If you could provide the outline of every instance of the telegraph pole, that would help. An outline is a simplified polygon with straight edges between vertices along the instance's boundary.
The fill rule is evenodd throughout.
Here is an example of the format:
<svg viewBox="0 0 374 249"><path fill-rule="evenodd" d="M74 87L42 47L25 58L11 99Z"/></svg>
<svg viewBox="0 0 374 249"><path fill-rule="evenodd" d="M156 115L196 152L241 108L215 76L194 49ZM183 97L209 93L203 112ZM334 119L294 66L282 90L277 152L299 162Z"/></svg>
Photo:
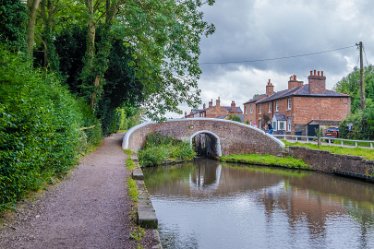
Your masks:
<svg viewBox="0 0 374 249"><path fill-rule="evenodd" d="M360 53L360 105L362 110L366 109L365 108L365 93L364 76L363 58L363 44L361 40L358 44L355 44L358 46Z"/></svg>

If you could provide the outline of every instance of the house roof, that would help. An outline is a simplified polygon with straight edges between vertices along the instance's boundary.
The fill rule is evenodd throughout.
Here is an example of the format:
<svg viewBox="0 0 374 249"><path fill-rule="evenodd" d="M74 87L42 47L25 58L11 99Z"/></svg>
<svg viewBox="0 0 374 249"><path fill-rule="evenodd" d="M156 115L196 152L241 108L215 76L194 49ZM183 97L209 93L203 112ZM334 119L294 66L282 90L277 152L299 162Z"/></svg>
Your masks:
<svg viewBox="0 0 374 249"><path fill-rule="evenodd" d="M349 97L349 95L338 93L332 90L325 90L324 92L320 93L310 93L309 84L306 84L302 86L284 90L276 92L276 93L266 98L261 99L256 103L264 103L270 101L288 97L291 96L303 96L310 97L308 96L321 97Z"/></svg>
<svg viewBox="0 0 374 249"><path fill-rule="evenodd" d="M267 95L265 94L260 94L262 95L258 95L244 103L245 104L256 102L262 99L267 97Z"/></svg>
<svg viewBox="0 0 374 249"><path fill-rule="evenodd" d="M287 119L285 115L284 114L276 113L275 113L273 117L273 120L275 117L275 120L280 121L287 121Z"/></svg>
<svg viewBox="0 0 374 249"><path fill-rule="evenodd" d="M243 113L241 109L241 107L235 107L235 113ZM222 106L229 112L233 112L231 110L231 106Z"/></svg>

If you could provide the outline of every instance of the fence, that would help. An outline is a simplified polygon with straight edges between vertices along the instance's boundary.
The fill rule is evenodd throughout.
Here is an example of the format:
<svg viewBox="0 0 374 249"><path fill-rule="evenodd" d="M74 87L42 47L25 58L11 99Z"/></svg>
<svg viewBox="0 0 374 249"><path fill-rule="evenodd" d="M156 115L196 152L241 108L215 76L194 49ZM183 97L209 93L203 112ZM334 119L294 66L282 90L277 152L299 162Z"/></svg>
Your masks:
<svg viewBox="0 0 374 249"><path fill-rule="evenodd" d="M353 147L367 148L374 149L374 141L370 140L354 140L338 138L328 137L320 137L320 140L321 144L326 145L336 146ZM314 136L293 135L289 135L283 134L285 135L274 134L273 136L277 138L286 140L292 142L314 143L314 144L318 143L318 137Z"/></svg>

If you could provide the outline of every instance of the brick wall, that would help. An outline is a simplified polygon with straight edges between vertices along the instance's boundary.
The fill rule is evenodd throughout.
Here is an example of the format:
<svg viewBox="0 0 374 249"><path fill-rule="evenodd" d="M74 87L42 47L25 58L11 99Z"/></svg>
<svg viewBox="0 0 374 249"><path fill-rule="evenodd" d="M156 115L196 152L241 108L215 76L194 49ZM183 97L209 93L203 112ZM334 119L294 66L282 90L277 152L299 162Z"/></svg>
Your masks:
<svg viewBox="0 0 374 249"><path fill-rule="evenodd" d="M272 137L259 130L240 123L225 120L213 119L183 119L159 123L153 123L145 125L144 124L129 132L128 139L128 148L136 151L142 148L147 134L154 132L158 132L165 135L171 136L186 141L190 141L191 137L198 132L203 131L209 131L219 137L223 156L227 154L252 153L266 153L276 155L280 154L283 150L282 142ZM125 141L123 147L126 148Z"/></svg>
<svg viewBox="0 0 374 249"><path fill-rule="evenodd" d="M374 182L374 161L369 161L365 160L360 157L352 156L331 154L331 153L325 151L311 150L306 148L300 147L289 147L289 154L295 157L303 160L314 170L323 172L349 176L367 180Z"/></svg>
<svg viewBox="0 0 374 249"><path fill-rule="evenodd" d="M311 97L293 97L293 112L294 116L293 121L294 125L299 124L305 125L312 120L321 120L342 121L347 117L350 112L350 99L347 97L341 98L337 98Z"/></svg>

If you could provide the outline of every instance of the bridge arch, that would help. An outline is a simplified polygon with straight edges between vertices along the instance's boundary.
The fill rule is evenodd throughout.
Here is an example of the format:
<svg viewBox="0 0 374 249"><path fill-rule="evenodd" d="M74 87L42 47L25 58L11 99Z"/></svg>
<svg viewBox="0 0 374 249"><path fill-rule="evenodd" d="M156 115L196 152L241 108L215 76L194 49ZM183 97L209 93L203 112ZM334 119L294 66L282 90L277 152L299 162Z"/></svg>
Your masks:
<svg viewBox="0 0 374 249"><path fill-rule="evenodd" d="M125 135L122 146L125 149L130 149L134 151L137 151L143 147L146 137L150 133L155 132L191 143L193 137L199 134L205 133L217 139L217 144L220 152L217 151L218 156L230 154L251 153L270 154L277 155L284 151L284 144L278 139L257 128L244 124L228 120L208 118L193 118L189 119L174 119L159 123L149 122L141 124L130 129Z"/></svg>
<svg viewBox="0 0 374 249"><path fill-rule="evenodd" d="M215 142L215 153L218 157L222 156L222 152L220 138L214 133L210 131L206 130L200 130L202 131L198 131L191 135L190 140L190 144L192 147L193 141L193 139L197 136L201 134L208 134L214 137L216 141Z"/></svg>

